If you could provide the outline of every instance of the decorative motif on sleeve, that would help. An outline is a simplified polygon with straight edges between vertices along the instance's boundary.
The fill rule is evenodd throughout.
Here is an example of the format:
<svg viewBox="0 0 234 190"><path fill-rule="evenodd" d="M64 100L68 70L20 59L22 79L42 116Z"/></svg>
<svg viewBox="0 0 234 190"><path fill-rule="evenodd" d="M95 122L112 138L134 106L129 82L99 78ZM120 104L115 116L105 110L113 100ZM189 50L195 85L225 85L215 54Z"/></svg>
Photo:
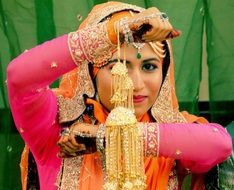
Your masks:
<svg viewBox="0 0 234 190"><path fill-rule="evenodd" d="M68 39L68 43L70 52L74 61L78 64L83 61L86 60L94 64L94 66L99 67L100 67L106 64L107 60L111 58L112 57L112 53L116 50L116 45L112 44L109 38L108 37L107 27L106 25L107 21L102 23L86 28L70 33Z"/></svg>
<svg viewBox="0 0 234 190"><path fill-rule="evenodd" d="M148 156L153 156L157 157L159 152L159 127L157 123L145 123L144 126L144 138L145 146L144 144L145 150L145 155Z"/></svg>

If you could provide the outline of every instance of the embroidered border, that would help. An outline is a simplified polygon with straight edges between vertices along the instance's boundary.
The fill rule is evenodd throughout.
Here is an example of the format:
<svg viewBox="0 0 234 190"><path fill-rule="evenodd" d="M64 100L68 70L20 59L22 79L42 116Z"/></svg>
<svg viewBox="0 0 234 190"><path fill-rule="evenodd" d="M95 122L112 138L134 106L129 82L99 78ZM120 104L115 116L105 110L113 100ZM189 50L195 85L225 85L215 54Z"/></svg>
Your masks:
<svg viewBox="0 0 234 190"><path fill-rule="evenodd" d="M100 67L106 64L107 61L111 58L113 53L116 49L117 45L111 43L111 42L108 36L107 27L106 25L107 21L90 27L89 28L85 28L79 31L80 40L80 44L83 51L86 55L87 60L88 60L93 63L95 67Z"/></svg>
<svg viewBox="0 0 234 190"><path fill-rule="evenodd" d="M157 123L144 123L141 125L144 125L144 142L145 156L152 156L157 157L159 152L159 127Z"/></svg>

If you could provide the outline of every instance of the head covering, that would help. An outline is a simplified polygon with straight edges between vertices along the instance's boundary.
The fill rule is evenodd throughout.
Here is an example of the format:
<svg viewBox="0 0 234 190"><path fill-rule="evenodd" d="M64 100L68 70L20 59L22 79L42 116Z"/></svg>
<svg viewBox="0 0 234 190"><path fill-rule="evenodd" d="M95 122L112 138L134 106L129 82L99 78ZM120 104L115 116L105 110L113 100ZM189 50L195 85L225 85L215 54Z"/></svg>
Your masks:
<svg viewBox="0 0 234 190"><path fill-rule="evenodd" d="M79 64L77 68L67 73L62 77L59 88L55 90L58 97L59 113L59 119L60 123L68 122L73 121L79 117L83 113L86 108L83 95L85 94L89 97L94 97L95 93L94 85L90 76L89 70L87 62ZM159 122L168 122L172 123L177 122L181 122L185 121L183 117L180 113L178 109L178 104L175 92L174 75L174 65L171 46L169 41L167 41L169 52L168 56L170 57L170 65L163 84L159 95L151 110L152 116ZM135 12L140 12L145 9L134 5L127 4L119 2L108 2L96 6L92 9L88 16L82 23L79 28L80 29L94 25L102 21L109 16L117 12L128 10L131 10Z"/></svg>
<svg viewBox="0 0 234 190"><path fill-rule="evenodd" d="M86 108L83 96L94 97L95 91L93 83L90 74L87 62L79 64L77 68L63 76L59 88L55 90L58 97L59 113L59 117L60 123L73 121L80 117ZM190 115L179 112L178 103L175 91L174 70L174 64L171 45L169 39L166 41L169 51L167 57L170 63L158 96L150 111L153 118L159 123L169 123L192 122L197 121L197 117L191 117ZM88 175L86 167L87 167L94 172L93 177L98 189L103 182L103 178L96 173L102 173L101 167L97 165L93 165L97 156L96 153L93 155L85 155L82 161L76 158L68 159L64 159L64 163L63 174L64 179L61 179L64 183L66 187L75 187L79 186L78 189L89 188L89 183L84 181L81 179L76 182L77 176L84 177ZM158 157L160 158L145 158L145 170L147 177L147 189L166 189L168 186L169 175L174 165L174 159L170 158ZM108 2L96 6L92 9L88 16L80 26L80 29L98 24L107 18L115 13L128 10L139 12L143 11L144 9L136 6L119 2ZM147 122L151 122L150 118L146 116L142 121ZM102 118L106 117L104 111L102 114ZM70 176L71 172L74 177ZM77 169L73 167L77 165ZM65 171L66 167L68 171Z"/></svg>

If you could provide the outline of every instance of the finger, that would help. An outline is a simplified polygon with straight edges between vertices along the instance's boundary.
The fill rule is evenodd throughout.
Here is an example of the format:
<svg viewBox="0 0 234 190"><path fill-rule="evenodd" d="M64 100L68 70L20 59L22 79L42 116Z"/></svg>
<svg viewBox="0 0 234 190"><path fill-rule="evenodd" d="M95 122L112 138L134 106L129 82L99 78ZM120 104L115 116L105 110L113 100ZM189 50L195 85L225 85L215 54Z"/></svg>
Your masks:
<svg viewBox="0 0 234 190"><path fill-rule="evenodd" d="M58 145L62 143L64 136L61 136L57 143Z"/></svg>
<svg viewBox="0 0 234 190"><path fill-rule="evenodd" d="M162 17L158 17L153 19L150 22L150 23L152 26L152 30L148 32L145 35L144 34L142 39L146 41L157 41L161 39L161 38L162 37L158 38L160 33L162 33L162 31L166 31L165 30L168 26L167 27L167 22L166 22L167 20L160 18Z"/></svg>
<svg viewBox="0 0 234 190"><path fill-rule="evenodd" d="M171 33L172 33L172 38L173 38L177 37L181 35L181 31L177 30L178 29L173 29Z"/></svg>
<svg viewBox="0 0 234 190"><path fill-rule="evenodd" d="M79 146L79 142L78 144L75 138L75 136L76 135L72 134L69 136L69 140L74 146L78 147Z"/></svg>
<svg viewBox="0 0 234 190"><path fill-rule="evenodd" d="M85 144L79 144L79 151L86 151L86 147Z"/></svg>
<svg viewBox="0 0 234 190"><path fill-rule="evenodd" d="M154 33L152 36L152 40L153 38L155 42L155 40L160 41L163 39L165 39L166 35L165 36L166 31L168 35L167 28L168 27L166 22L164 20L160 19L161 21L159 22L160 24L159 28L157 33Z"/></svg>
<svg viewBox="0 0 234 190"><path fill-rule="evenodd" d="M59 150L61 151L59 152L62 152L68 155L70 155L74 156L76 154L77 150L70 149L69 147L65 146Z"/></svg>
<svg viewBox="0 0 234 190"><path fill-rule="evenodd" d="M170 32L169 30L168 32L167 26L166 28L166 24L163 29L159 30L160 31L152 36L152 37L154 40L161 41L166 39L166 37Z"/></svg>
<svg viewBox="0 0 234 190"><path fill-rule="evenodd" d="M72 155L67 155L67 154L63 152L60 152L56 155L60 158L64 158L73 157Z"/></svg>
<svg viewBox="0 0 234 190"><path fill-rule="evenodd" d="M57 143L57 145L61 147L62 145L68 141L68 136L62 136Z"/></svg>
<svg viewBox="0 0 234 190"><path fill-rule="evenodd" d="M79 145L75 145L69 141L68 141L62 145L64 145L64 147L66 147L71 150L77 151L79 149Z"/></svg>
<svg viewBox="0 0 234 190"><path fill-rule="evenodd" d="M159 32L159 33L153 35L152 38L155 40L161 41L167 39L169 34L170 34L173 29L171 24L170 23L167 19L161 19L162 21L163 26L162 27L160 31Z"/></svg>

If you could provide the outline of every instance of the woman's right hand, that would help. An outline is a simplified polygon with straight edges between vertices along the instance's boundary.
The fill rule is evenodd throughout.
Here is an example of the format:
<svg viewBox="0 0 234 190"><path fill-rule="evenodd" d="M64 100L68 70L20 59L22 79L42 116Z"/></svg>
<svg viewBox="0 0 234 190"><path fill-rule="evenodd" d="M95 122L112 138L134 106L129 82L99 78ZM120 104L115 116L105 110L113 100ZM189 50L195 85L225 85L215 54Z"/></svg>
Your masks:
<svg viewBox="0 0 234 190"><path fill-rule="evenodd" d="M81 153L82 152L86 151L86 148L84 144L81 144L76 141L75 136L74 134L70 134L68 135L62 135L57 143L60 148L60 152L59 152L58 156L62 158L70 157L74 157Z"/></svg>
<svg viewBox="0 0 234 190"><path fill-rule="evenodd" d="M72 157L85 154L89 154L95 152L96 150L96 138L97 128L95 125L84 123L77 122L68 128L64 129L67 130L62 135L57 143L60 148L59 156L64 158L65 157Z"/></svg>

